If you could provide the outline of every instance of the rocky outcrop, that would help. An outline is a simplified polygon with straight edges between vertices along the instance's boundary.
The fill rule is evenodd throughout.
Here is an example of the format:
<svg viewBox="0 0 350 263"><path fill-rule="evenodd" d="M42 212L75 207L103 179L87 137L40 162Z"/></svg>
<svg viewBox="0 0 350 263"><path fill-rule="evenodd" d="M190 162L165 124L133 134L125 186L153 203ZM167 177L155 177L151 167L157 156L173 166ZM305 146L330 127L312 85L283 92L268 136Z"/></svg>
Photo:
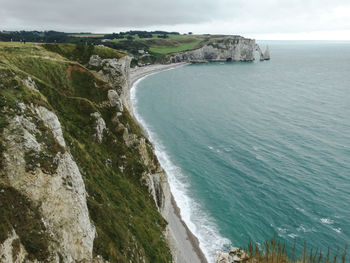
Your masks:
<svg viewBox="0 0 350 263"><path fill-rule="evenodd" d="M23 80L23 83L29 88L33 90L38 91L36 87L35 81L31 79L33 78L29 77L28 78Z"/></svg>
<svg viewBox="0 0 350 263"><path fill-rule="evenodd" d="M96 119L96 124L95 128L96 132L94 135L94 136L101 145L103 138L103 133L106 128L106 124L104 120L99 112L90 113L92 114L90 115Z"/></svg>
<svg viewBox="0 0 350 263"><path fill-rule="evenodd" d="M229 252L224 252L218 251L215 256L214 261L216 263L238 263L247 261L249 258L249 256L245 251L235 247L230 246Z"/></svg>
<svg viewBox="0 0 350 263"><path fill-rule="evenodd" d="M269 46L267 45L266 49L263 55L264 60L270 60L270 53Z"/></svg>
<svg viewBox="0 0 350 263"><path fill-rule="evenodd" d="M112 89L108 91L108 97L110 104L111 107L117 106L120 112L124 111L123 110L123 105L118 94L115 90Z"/></svg>
<svg viewBox="0 0 350 263"><path fill-rule="evenodd" d="M215 40L214 39L210 42L202 47L201 48L176 54L170 57L170 61L173 63L176 62L180 62L199 63L203 62L228 61L254 61L254 52L258 51L261 60L265 60L265 56L261 51L259 46L256 43L254 39L249 39L238 36L232 36L228 37Z"/></svg>
<svg viewBox="0 0 350 263"><path fill-rule="evenodd" d="M265 51L266 52L262 52L262 51L259 45L257 44L256 43L256 48L255 48L257 52L258 52L260 57L260 61L269 60L270 60L270 54L269 47L267 44Z"/></svg>
<svg viewBox="0 0 350 263"><path fill-rule="evenodd" d="M38 108L34 108L37 114L42 120L47 127L51 130L55 139L62 147L66 147L65 141L64 140L62 131L60 123L56 115L52 112L45 108L46 107L39 106Z"/></svg>
<svg viewBox="0 0 350 263"><path fill-rule="evenodd" d="M26 105L20 109L23 114L15 115L3 131L3 170L1 171L0 184L19 192L38 208L41 218L38 224L43 224L42 230L37 233L29 233L39 240L44 231L48 238L45 242L48 248L45 260L52 262L62 262L93 261L93 243L95 236L95 228L90 220L86 200L86 193L83 178L76 163L66 146L60 123L55 113L42 106ZM12 258L16 258L15 262L36 262L27 260L26 256L27 252L21 242L12 242L18 239L15 228L0 246L0 262L14 262ZM17 251L15 256L12 251Z"/></svg>
<svg viewBox="0 0 350 263"><path fill-rule="evenodd" d="M130 65L131 59L129 56L125 56L119 59L102 59L97 55L93 55L90 59L88 66L91 69L95 70L102 79L112 85L117 94L120 98L121 103L117 101L117 97L115 93L111 93L107 96L112 100L115 105L120 105L117 107L122 108L122 103L130 111L131 107L130 102L127 98L130 96L129 83Z"/></svg>

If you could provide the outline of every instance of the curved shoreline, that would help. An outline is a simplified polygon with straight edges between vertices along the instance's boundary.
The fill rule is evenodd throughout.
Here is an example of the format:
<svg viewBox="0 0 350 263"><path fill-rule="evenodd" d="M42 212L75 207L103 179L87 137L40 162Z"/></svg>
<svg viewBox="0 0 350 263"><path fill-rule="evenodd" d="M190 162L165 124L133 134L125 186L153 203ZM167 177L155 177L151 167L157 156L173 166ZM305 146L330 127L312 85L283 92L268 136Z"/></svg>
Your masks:
<svg viewBox="0 0 350 263"><path fill-rule="evenodd" d="M198 262L203 263L209 263L199 245L199 240L191 231L181 217L180 213L180 209L177 204L172 193L170 191L170 207L163 216L168 221L169 231L171 236L168 239L169 246L172 250L172 253L175 254L175 262L180 263L194 263ZM131 100L131 90L135 88L138 82L143 78L152 74L182 66L189 64L190 63L173 63L175 64L161 65L151 65L130 70L129 83L129 94L128 101L131 108L131 115L145 133L145 136L149 138L149 135L145 127L135 114L133 107L134 106Z"/></svg>

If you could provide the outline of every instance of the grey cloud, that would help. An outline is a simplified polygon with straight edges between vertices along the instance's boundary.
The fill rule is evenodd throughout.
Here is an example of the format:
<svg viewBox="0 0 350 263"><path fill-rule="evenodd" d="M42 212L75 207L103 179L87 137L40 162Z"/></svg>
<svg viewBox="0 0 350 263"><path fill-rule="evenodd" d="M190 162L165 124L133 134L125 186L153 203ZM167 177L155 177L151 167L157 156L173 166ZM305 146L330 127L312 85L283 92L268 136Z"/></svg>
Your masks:
<svg viewBox="0 0 350 263"><path fill-rule="evenodd" d="M142 1L134 0L122 1L116 0L84 1L76 0L70 1L34 0L30 1L26 0L18 0L8 1L0 0L0 5L2 9L2 17L9 22L25 26L33 25L68 29L71 28L86 28L86 30L110 27L140 27L156 25L169 25L187 23L198 23L210 20L216 5L214 1L207 1L195 0L189 1L185 0L169 1L154 0L150 1Z"/></svg>
<svg viewBox="0 0 350 263"><path fill-rule="evenodd" d="M284 0L215 0L149 0L145 1L135 0L62 0L58 1L48 0L0 0L1 29L52 29L66 31L80 31L103 32L121 28L143 28L168 27L174 29L178 25L191 25L196 26L204 24L211 24L211 28L208 28L208 33L225 30L229 33L239 32L256 33L276 33L303 32L315 30L321 30L350 29L350 16L339 16L333 12L335 8L341 9L346 7L350 12L350 2L346 0Z"/></svg>

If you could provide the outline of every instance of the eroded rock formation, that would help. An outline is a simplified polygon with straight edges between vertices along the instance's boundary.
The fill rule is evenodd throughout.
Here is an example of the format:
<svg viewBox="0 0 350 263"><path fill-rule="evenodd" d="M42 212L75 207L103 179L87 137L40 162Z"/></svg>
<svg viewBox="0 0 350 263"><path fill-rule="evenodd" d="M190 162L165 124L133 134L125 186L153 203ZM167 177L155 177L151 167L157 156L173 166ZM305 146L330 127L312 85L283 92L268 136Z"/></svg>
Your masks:
<svg viewBox="0 0 350 263"><path fill-rule="evenodd" d="M93 55L90 59L88 66L92 69L96 71L101 78L106 82L111 83L117 93L109 92L108 96L111 102L116 105L122 110L122 104L131 112L131 107L129 98L130 94L129 84L130 65L131 59L129 56L125 56L119 59L102 59L97 55ZM121 103L118 103L118 99L116 95L119 95Z"/></svg>
<svg viewBox="0 0 350 263"><path fill-rule="evenodd" d="M257 45L254 39L245 38L238 36L233 36L231 37L221 38L216 40L215 38L210 42L202 47L197 49L176 54L170 57L170 62L180 62L199 63L203 62L228 61L254 61L254 52L258 51L261 60L265 60L269 59L269 53L263 54L258 44Z"/></svg>

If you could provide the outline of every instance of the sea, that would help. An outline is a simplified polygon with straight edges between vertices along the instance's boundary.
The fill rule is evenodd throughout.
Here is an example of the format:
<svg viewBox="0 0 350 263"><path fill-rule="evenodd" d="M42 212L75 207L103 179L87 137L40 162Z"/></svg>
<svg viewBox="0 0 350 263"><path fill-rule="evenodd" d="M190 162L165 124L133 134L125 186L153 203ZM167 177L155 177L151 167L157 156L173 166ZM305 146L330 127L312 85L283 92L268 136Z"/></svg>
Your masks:
<svg viewBox="0 0 350 263"><path fill-rule="evenodd" d="M208 260L212 263L216 251L228 249L230 245L246 248L250 241L263 248L264 241L274 238L286 243L288 248L296 244L297 250L302 251L305 241L307 249L321 250L326 254L328 247L334 254L350 245L350 42L332 41L259 41L260 47L270 46L271 61L211 63L192 64L148 76L138 81L130 92L135 115L154 145L159 161L168 174L171 190L181 211L181 216L190 229L199 238L200 246Z"/></svg>

